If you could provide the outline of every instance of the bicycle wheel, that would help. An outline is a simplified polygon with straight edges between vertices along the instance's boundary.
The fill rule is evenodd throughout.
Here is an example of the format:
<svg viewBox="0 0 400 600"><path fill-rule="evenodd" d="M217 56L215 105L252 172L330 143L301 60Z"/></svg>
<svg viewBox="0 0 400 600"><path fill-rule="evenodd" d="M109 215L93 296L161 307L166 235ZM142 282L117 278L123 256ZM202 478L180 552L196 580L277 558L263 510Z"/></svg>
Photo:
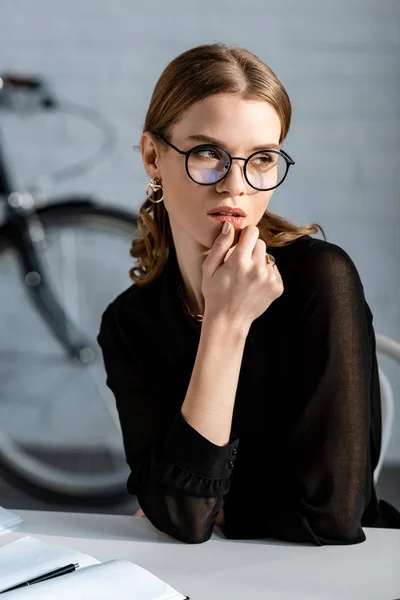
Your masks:
<svg viewBox="0 0 400 600"><path fill-rule="evenodd" d="M46 242L39 255L54 292L69 316L89 338L98 351L94 360L85 364L72 361L39 314L28 295L24 292L16 250L7 239L0 239L1 317L3 334L0 345L0 470L4 477L35 496L66 504L78 502L83 504L104 505L125 501L129 498L126 486L129 469L125 457L120 426L114 396L106 385L106 376L97 339L102 312L117 295L132 284L128 272L134 263L129 251L132 239L138 234L136 216L120 209L94 205L84 201L50 205L36 210L44 230Z"/></svg>

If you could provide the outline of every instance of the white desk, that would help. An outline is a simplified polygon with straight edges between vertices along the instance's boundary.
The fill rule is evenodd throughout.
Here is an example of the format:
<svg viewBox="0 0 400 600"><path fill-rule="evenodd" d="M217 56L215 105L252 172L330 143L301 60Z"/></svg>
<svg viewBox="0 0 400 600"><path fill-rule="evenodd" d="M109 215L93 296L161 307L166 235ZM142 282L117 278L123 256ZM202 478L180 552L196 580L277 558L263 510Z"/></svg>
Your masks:
<svg viewBox="0 0 400 600"><path fill-rule="evenodd" d="M69 547L89 554L102 561L118 558L129 560L145 568L194 600L392 600L400 598L400 530L364 528L367 539L363 544L344 546L314 546L310 544L294 544L272 540L231 541L224 538L218 527L208 542L194 545L182 543L156 530L146 518L121 515L110 515L20 510L13 510L25 520L11 532L0 536L0 546L26 535L30 535L47 542Z"/></svg>

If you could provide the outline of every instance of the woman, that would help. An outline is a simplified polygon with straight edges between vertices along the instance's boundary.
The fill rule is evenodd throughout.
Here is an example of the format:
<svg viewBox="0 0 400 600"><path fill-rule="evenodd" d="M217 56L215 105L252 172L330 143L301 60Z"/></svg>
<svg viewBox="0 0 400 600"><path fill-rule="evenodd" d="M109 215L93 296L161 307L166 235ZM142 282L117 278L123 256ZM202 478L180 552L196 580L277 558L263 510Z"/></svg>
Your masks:
<svg viewBox="0 0 400 600"><path fill-rule="evenodd" d="M98 341L102 349L108 385L115 395L130 474L126 489L137 496L141 511L158 529L189 544L208 540L216 523L229 538L271 538L319 545L360 543L366 539L362 526L400 527L400 513L376 496L372 474L379 460L381 437L380 394L372 317L356 267L344 249L327 241L320 225L298 227L266 210L274 191L284 180L293 161L281 148L290 126L291 104L285 89L270 68L249 51L215 43L190 49L171 61L155 86L139 145L144 166L150 180L138 222L141 236L132 243L131 254L138 264L129 271L133 284L116 298L103 313ZM310 237L320 228L326 241Z"/></svg>

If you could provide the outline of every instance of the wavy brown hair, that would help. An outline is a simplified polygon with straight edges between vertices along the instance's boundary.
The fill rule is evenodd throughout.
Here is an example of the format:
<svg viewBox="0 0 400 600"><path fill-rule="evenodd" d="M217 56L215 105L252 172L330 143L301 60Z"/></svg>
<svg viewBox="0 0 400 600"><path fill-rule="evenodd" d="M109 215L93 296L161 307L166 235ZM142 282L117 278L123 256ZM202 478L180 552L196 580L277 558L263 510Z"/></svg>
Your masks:
<svg viewBox="0 0 400 600"><path fill-rule="evenodd" d="M201 45L185 51L170 62L162 73L154 89L144 123L143 132L159 133L167 138L173 126L193 104L210 96L223 93L237 95L246 100L263 100L271 104L278 113L281 123L280 143L287 137L291 119L291 104L287 92L272 70L254 54L243 48L217 43L208 45ZM173 240L168 215L163 202L155 203L146 199L140 208L137 224L140 235L132 241L130 255L138 260L138 265L129 269L129 275L134 284L145 285L150 283L161 275ZM282 217L266 210L257 226L259 230L259 238L265 241L267 247L278 247L287 245L306 234L313 235L320 229L325 239L325 234L321 226L316 223L298 227Z"/></svg>

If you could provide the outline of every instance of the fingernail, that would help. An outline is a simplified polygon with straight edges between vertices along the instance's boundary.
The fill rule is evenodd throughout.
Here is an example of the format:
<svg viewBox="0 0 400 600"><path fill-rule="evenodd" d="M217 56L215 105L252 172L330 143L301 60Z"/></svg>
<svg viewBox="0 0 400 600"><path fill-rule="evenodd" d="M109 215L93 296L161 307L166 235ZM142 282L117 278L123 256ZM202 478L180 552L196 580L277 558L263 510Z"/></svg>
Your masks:
<svg viewBox="0 0 400 600"><path fill-rule="evenodd" d="M229 221L225 221L223 226L222 229L222 233L225 235L229 232L231 225Z"/></svg>

